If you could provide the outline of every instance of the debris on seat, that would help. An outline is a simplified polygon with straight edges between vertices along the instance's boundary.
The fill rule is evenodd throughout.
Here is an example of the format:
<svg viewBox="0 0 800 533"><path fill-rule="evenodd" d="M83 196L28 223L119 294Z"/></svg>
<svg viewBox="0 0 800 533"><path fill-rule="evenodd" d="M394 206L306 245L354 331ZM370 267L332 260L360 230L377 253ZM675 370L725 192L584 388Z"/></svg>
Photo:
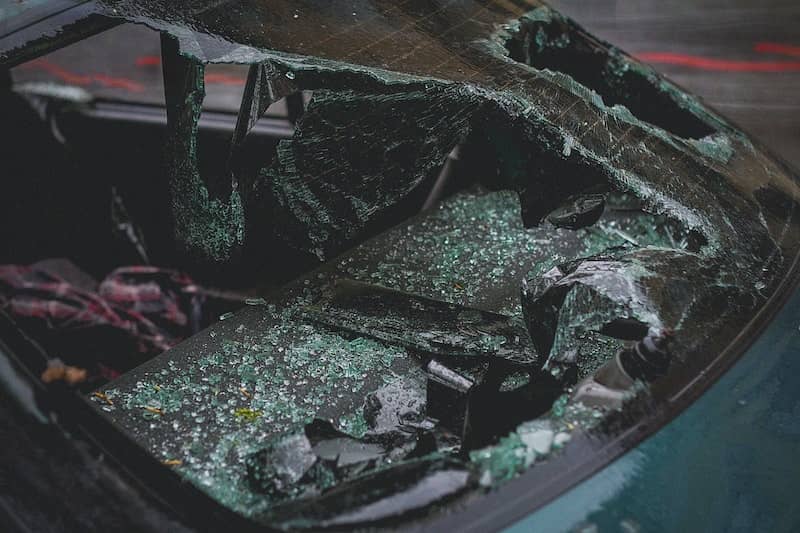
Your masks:
<svg viewBox="0 0 800 533"><path fill-rule="evenodd" d="M87 370L82 368L66 365L58 358L49 360L46 368L41 374L40 379L46 384L57 382L63 382L69 385L76 385L87 380Z"/></svg>
<svg viewBox="0 0 800 533"><path fill-rule="evenodd" d="M112 377L166 350L199 330L204 296L185 290L195 285L191 278L179 272L146 266L118 268L99 284L73 264L64 260L48 260L28 266L0 265L0 308L43 345L49 354L98 374L108 374ZM55 364L44 371L43 379L52 380L63 379L75 381L77 375L66 366L62 367Z"/></svg>

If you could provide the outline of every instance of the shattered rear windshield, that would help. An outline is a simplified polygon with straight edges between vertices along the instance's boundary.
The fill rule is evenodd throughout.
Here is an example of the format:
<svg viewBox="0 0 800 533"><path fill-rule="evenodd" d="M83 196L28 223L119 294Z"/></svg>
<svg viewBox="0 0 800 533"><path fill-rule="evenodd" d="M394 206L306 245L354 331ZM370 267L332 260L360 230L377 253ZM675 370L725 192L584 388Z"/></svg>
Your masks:
<svg viewBox="0 0 800 533"><path fill-rule="evenodd" d="M87 394L98 412L162 463L218 503L256 523L286 529L435 523L519 478L547 487L559 472L590 472L596 454L631 428L675 410L684 393L707 386L700 378L784 283L798 252L797 185L794 175L700 101L540 2L473 0L440 2L364 0L354 2L260 1L129 2L108 0L98 4L98 13L160 31L164 94L163 182L120 187L150 244L148 256L220 285L250 285L244 304L194 336ZM205 137L204 101L209 69L218 64L244 65L240 106L221 143ZM287 134L255 142L262 120L291 98L300 107L286 113ZM90 104L73 100L61 124L79 124Z"/></svg>

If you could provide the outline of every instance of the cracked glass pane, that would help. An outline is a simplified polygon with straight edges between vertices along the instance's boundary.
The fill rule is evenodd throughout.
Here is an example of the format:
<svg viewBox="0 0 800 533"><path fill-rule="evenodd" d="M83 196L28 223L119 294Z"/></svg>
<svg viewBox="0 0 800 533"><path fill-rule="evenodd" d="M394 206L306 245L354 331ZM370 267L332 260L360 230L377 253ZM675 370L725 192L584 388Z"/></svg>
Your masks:
<svg viewBox="0 0 800 533"><path fill-rule="evenodd" d="M655 417L683 392L704 386L699 378L780 288L800 249L796 176L725 120L642 64L540 2L475 0L438 2L374 0L350 2L224 0L181 3L104 0L97 12L161 31L165 95L169 230L178 262L194 272L232 278L283 261L288 250L309 261L286 286L265 279L250 305L94 392L95 408L155 457L218 503L262 525L302 529L422 522L445 516L451 503L480 505L484 494L519 476L548 487L555 472L589 472L600 443L617 443L623 433ZM208 64L247 64L248 74L229 146L211 153L220 162L212 172L201 164L199 133ZM245 160L243 145L269 106L293 97L292 134Z"/></svg>

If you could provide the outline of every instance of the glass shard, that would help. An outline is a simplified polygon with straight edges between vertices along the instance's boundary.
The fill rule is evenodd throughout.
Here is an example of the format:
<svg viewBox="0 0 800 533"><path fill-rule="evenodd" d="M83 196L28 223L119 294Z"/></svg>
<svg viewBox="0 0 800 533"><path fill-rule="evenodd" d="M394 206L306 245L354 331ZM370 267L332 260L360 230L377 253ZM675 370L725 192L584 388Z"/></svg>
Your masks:
<svg viewBox="0 0 800 533"><path fill-rule="evenodd" d="M350 280L337 280L334 289L307 312L321 323L395 344L430 355L463 358L497 358L517 365L534 366L539 358L522 323L512 318L497 314L438 301L378 286Z"/></svg>
<svg viewBox="0 0 800 533"><path fill-rule="evenodd" d="M270 521L288 528L306 529L360 527L376 524L391 518L421 511L431 504L452 498L470 487L475 482L472 472L460 461L435 456L411 461L361 476L338 486L311 501L292 504L284 508L275 509L271 514Z"/></svg>
<svg viewBox="0 0 800 533"><path fill-rule="evenodd" d="M547 220L556 227L561 227L571 229L577 229L591 225L598 221L605 206L605 196L601 194L590 194L570 198L560 207L552 212L547 216Z"/></svg>
<svg viewBox="0 0 800 533"><path fill-rule="evenodd" d="M623 339L634 337L645 328L668 332L675 345L684 348L695 341L702 323L708 325L710 312L716 322L738 311L750 298L746 291L728 283L721 268L698 255L686 251L651 248L629 249L621 248L604 254L559 265L528 283L523 287L523 307L532 337L541 353L550 354L543 368L559 374L575 369L582 378L598 367L597 360L608 360L620 346L613 343L598 351L597 335L616 336Z"/></svg>

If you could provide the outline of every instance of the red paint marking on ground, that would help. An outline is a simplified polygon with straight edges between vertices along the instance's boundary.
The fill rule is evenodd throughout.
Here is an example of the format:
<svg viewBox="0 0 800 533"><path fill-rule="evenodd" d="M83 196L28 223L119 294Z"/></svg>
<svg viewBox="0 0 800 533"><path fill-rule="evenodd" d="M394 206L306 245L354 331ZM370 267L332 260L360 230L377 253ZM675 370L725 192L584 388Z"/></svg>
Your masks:
<svg viewBox="0 0 800 533"><path fill-rule="evenodd" d="M640 60L651 63L670 64L711 71L736 72L800 72L800 61L747 61L725 60L692 55L664 52L646 52L635 55Z"/></svg>
<svg viewBox="0 0 800 533"><path fill-rule="evenodd" d="M800 46L795 46L771 42L759 42L754 47L754 51L761 53L772 53L795 57L800 57Z"/></svg>
<svg viewBox="0 0 800 533"><path fill-rule="evenodd" d="M246 80L244 78L232 76L227 74L221 73L210 73L206 72L205 77L205 82L211 84L234 85L238 86L245 84Z"/></svg>
<svg viewBox="0 0 800 533"><path fill-rule="evenodd" d="M134 92L140 92L144 90L144 86L135 81L126 78L114 77L99 73L95 73L84 75L71 72L45 59L40 58L29 62L22 65L23 68L41 70L62 81L69 84L81 86L87 86L96 83L103 86L111 88L119 88Z"/></svg>
<svg viewBox="0 0 800 533"><path fill-rule="evenodd" d="M72 73L52 63L45 59L36 59L22 65L22 68L40 70L60 79L65 82L74 85L84 86L89 85L92 81L91 77Z"/></svg>
<svg viewBox="0 0 800 533"><path fill-rule="evenodd" d="M117 88L127 90L133 92L140 92L144 90L144 87L138 82L125 78L112 77L104 74L93 74L93 80L109 88Z"/></svg>
<svg viewBox="0 0 800 533"><path fill-rule="evenodd" d="M158 56L139 56L135 61L135 65L138 67L157 66L161 66L161 58Z"/></svg>

